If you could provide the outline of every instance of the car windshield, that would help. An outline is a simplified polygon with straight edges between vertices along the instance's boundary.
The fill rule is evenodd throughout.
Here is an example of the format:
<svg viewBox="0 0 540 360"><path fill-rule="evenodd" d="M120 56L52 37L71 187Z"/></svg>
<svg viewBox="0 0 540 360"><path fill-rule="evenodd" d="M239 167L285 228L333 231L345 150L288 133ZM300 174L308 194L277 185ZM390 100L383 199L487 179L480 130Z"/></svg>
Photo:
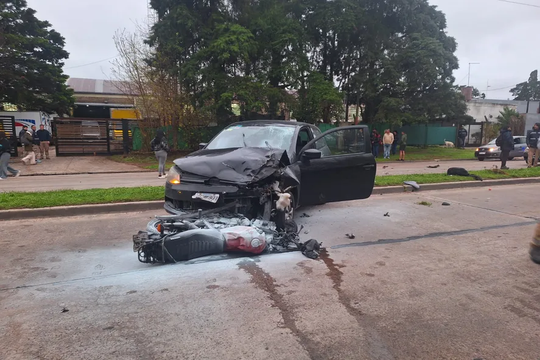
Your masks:
<svg viewBox="0 0 540 360"><path fill-rule="evenodd" d="M496 143L496 139L494 139L487 144L488 145L495 145Z"/></svg>
<svg viewBox="0 0 540 360"><path fill-rule="evenodd" d="M295 127L291 126L263 125L259 126L249 125L245 126L241 125L235 125L225 129L220 133L208 144L206 148L211 150L232 148L251 147L270 148L274 149L287 150L290 148L295 130Z"/></svg>

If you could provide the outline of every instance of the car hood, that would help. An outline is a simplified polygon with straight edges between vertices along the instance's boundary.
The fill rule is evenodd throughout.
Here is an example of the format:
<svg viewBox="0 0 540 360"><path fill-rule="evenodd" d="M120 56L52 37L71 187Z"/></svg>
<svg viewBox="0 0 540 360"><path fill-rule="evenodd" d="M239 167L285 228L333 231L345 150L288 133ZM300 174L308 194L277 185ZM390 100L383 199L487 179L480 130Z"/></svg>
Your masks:
<svg viewBox="0 0 540 360"><path fill-rule="evenodd" d="M487 145L482 145L481 148L488 148L486 149L493 148L498 148L500 147L494 144L485 144Z"/></svg>
<svg viewBox="0 0 540 360"><path fill-rule="evenodd" d="M215 178L225 182L233 183L241 185L245 185L259 181L272 175L279 169L290 165L289 159L285 150L259 148L245 147L246 148L211 150L203 149L195 152L184 158L181 158L174 161L175 165L182 171L196 175L209 178Z"/></svg>

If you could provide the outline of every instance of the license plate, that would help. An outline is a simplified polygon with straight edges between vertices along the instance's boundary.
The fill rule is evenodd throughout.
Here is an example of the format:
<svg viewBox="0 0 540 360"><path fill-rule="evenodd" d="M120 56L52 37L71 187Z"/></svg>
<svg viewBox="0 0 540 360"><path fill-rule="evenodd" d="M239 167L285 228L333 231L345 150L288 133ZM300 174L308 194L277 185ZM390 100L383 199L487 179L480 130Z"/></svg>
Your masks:
<svg viewBox="0 0 540 360"><path fill-rule="evenodd" d="M484 155L487 153L483 152L479 152L479 155Z"/></svg>
<svg viewBox="0 0 540 360"><path fill-rule="evenodd" d="M200 199L204 201L210 202L216 204L219 199L220 195L219 194L203 193L197 193L191 197L194 199Z"/></svg>
<svg viewBox="0 0 540 360"><path fill-rule="evenodd" d="M143 246L144 242L145 242L149 240L148 234L144 232L140 232L136 235L133 235L133 251L136 252Z"/></svg>

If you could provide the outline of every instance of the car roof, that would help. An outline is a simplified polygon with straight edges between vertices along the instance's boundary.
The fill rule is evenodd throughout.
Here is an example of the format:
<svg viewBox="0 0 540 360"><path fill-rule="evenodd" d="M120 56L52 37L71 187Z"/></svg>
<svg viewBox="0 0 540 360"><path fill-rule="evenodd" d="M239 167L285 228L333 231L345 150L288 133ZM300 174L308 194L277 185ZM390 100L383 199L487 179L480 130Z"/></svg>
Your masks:
<svg viewBox="0 0 540 360"><path fill-rule="evenodd" d="M295 127L299 127L307 125L308 126L314 126L314 125L302 122L291 121L281 120L250 120L246 121L236 122L228 126L242 125L246 125L246 126L250 125L254 126L275 125L288 126Z"/></svg>

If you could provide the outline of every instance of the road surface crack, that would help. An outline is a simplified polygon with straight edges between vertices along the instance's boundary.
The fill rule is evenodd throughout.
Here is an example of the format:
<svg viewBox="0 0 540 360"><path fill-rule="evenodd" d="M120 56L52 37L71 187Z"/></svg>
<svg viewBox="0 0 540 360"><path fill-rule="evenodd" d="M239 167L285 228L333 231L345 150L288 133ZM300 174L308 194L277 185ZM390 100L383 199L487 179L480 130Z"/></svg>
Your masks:
<svg viewBox="0 0 540 360"><path fill-rule="evenodd" d="M278 286L272 276L261 268L254 261L243 261L238 264L239 268L243 270L250 275L252 283L259 289L267 293L273 307L279 309L283 322L284 326L290 330L299 340L300 344L308 354L310 359L317 360L321 358L318 344L305 334L298 328L292 311L286 303L284 296L277 291Z"/></svg>

